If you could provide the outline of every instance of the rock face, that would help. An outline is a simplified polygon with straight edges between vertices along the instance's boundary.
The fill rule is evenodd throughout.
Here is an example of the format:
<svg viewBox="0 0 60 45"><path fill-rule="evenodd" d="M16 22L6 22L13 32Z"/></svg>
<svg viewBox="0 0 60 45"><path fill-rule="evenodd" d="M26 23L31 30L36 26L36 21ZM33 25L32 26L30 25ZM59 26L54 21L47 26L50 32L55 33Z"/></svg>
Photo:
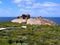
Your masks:
<svg viewBox="0 0 60 45"><path fill-rule="evenodd" d="M19 19L20 18L25 19L29 19L30 17L30 15L28 14L22 14L22 16L18 16L17 18Z"/></svg>
<svg viewBox="0 0 60 45"><path fill-rule="evenodd" d="M11 21L11 22L22 23L22 22L26 22L26 19L14 19L12 20Z"/></svg>
<svg viewBox="0 0 60 45"><path fill-rule="evenodd" d="M30 25L35 24L41 25L41 21L38 19L33 19L31 18L27 20L27 24L32 24Z"/></svg>
<svg viewBox="0 0 60 45"><path fill-rule="evenodd" d="M18 16L17 19L14 19L10 21L13 22L17 22L18 23L27 22L27 21L30 17L30 15L28 14L22 14L22 16Z"/></svg>
<svg viewBox="0 0 60 45"><path fill-rule="evenodd" d="M10 20L12 21L10 22L15 22L19 23L26 22L26 24L30 24L33 25L31 24L40 25L56 25L56 23L50 20L42 18L42 17L30 18L30 15L28 14L22 14L22 16L18 16L17 19Z"/></svg>

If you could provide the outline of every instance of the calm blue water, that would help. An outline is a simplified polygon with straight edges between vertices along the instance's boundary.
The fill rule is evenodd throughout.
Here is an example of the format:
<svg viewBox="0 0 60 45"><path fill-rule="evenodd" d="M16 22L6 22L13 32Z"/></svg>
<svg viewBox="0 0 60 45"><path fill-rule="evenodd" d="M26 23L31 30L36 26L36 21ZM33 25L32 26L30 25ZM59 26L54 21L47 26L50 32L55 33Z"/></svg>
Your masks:
<svg viewBox="0 0 60 45"><path fill-rule="evenodd" d="M16 19L16 17L0 17L0 22L6 22L10 21L14 19Z"/></svg>
<svg viewBox="0 0 60 45"><path fill-rule="evenodd" d="M60 17L45 17L45 18L53 21L60 25Z"/></svg>
<svg viewBox="0 0 60 45"><path fill-rule="evenodd" d="M16 17L0 17L0 22L7 22L13 20L11 19L16 19ZM55 22L60 25L60 17L43 17L46 18Z"/></svg>

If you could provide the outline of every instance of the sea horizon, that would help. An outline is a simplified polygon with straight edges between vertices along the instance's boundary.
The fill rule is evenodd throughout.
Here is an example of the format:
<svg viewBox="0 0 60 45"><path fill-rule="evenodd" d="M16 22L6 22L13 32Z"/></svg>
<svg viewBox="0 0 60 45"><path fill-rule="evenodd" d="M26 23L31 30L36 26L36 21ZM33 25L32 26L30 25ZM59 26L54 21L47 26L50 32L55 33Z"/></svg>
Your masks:
<svg viewBox="0 0 60 45"><path fill-rule="evenodd" d="M12 20L18 18L16 17L0 17L0 22L10 22ZM59 25L60 25L60 20L59 22L60 18L60 17L44 17L42 18L48 19L54 22ZM35 17L30 17L33 18Z"/></svg>

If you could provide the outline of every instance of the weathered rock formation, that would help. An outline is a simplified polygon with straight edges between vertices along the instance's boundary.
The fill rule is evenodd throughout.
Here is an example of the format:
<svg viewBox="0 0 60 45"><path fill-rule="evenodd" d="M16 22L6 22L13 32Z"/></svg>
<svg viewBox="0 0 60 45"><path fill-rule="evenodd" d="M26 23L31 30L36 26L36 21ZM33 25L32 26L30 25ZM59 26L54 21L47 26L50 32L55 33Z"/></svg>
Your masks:
<svg viewBox="0 0 60 45"><path fill-rule="evenodd" d="M41 25L41 21L38 19L37 19L33 18L35 19L31 18L27 20L27 24L32 24L30 25L35 24Z"/></svg>
<svg viewBox="0 0 60 45"><path fill-rule="evenodd" d="M27 18L28 20L30 17L30 15L29 14L22 14L22 16L18 16L17 19L14 19L10 21L13 22L17 22L18 23L27 22Z"/></svg>
<svg viewBox="0 0 60 45"><path fill-rule="evenodd" d="M22 22L26 22L26 19L19 18L21 19L15 19L11 20L11 22L22 23Z"/></svg>
<svg viewBox="0 0 60 45"><path fill-rule="evenodd" d="M22 14L22 16L18 16L17 18L19 19L20 18L25 19L29 19L30 17L30 15L28 14Z"/></svg>
<svg viewBox="0 0 60 45"><path fill-rule="evenodd" d="M35 24L42 25L56 25L56 23L50 20L42 18L42 17L30 18L30 15L28 14L22 14L22 16L18 16L17 19L10 20L12 21L10 22L15 22L19 23L26 22L26 24L32 24L30 25L34 24L37 25Z"/></svg>

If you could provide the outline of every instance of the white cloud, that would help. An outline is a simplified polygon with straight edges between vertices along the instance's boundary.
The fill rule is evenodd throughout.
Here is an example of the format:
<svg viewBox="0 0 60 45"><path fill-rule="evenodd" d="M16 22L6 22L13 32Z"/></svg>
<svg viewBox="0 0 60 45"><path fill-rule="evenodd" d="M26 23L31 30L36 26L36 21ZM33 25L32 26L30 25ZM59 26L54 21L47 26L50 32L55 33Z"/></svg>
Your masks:
<svg viewBox="0 0 60 45"><path fill-rule="evenodd" d="M0 1L0 4L2 4L2 1Z"/></svg>
<svg viewBox="0 0 60 45"><path fill-rule="evenodd" d="M52 2L43 2L39 3L34 1L35 0L31 1L33 0L14 0L14 4L15 2L20 9L19 14L20 12L23 13L31 13L36 14L37 13L41 15L45 15L49 16L50 14L55 15L56 14L60 14L59 11L60 13L59 9L60 10L59 6L60 8L60 4ZM24 7L22 9L19 7ZM27 3L28 5L26 5ZM30 4L31 5L29 5L29 4Z"/></svg>
<svg viewBox="0 0 60 45"><path fill-rule="evenodd" d="M17 4L18 7L26 7L26 5L32 5L33 4L35 0L13 0L13 3Z"/></svg>
<svg viewBox="0 0 60 45"><path fill-rule="evenodd" d="M24 7L28 9L33 7L29 6L26 6L27 7Z"/></svg>
<svg viewBox="0 0 60 45"><path fill-rule="evenodd" d="M32 4L32 2L31 1L27 1L26 4Z"/></svg>
<svg viewBox="0 0 60 45"><path fill-rule="evenodd" d="M23 2L27 4L32 4L33 1L31 0L13 0L13 2L18 4L22 4Z"/></svg>
<svg viewBox="0 0 60 45"><path fill-rule="evenodd" d="M20 7L25 7L25 5L18 4L17 6Z"/></svg>
<svg viewBox="0 0 60 45"><path fill-rule="evenodd" d="M60 15L60 4L59 4L52 2L44 2L42 3L34 3L31 8L35 9L36 10L33 12L37 13L36 12L41 15L44 16L50 16L50 17L54 16L58 15L56 16Z"/></svg>
<svg viewBox="0 0 60 45"><path fill-rule="evenodd" d="M58 6L60 5L52 2L44 2L42 3L34 3L32 7L33 8L40 8L49 7Z"/></svg>
<svg viewBox="0 0 60 45"><path fill-rule="evenodd" d="M19 3L23 0L13 0L14 3Z"/></svg>
<svg viewBox="0 0 60 45"><path fill-rule="evenodd" d="M18 13L19 15L24 14L31 14L31 11L33 11L29 9L25 9L21 8Z"/></svg>
<svg viewBox="0 0 60 45"><path fill-rule="evenodd" d="M58 6L58 4L51 2L46 2L41 5L43 6Z"/></svg>

